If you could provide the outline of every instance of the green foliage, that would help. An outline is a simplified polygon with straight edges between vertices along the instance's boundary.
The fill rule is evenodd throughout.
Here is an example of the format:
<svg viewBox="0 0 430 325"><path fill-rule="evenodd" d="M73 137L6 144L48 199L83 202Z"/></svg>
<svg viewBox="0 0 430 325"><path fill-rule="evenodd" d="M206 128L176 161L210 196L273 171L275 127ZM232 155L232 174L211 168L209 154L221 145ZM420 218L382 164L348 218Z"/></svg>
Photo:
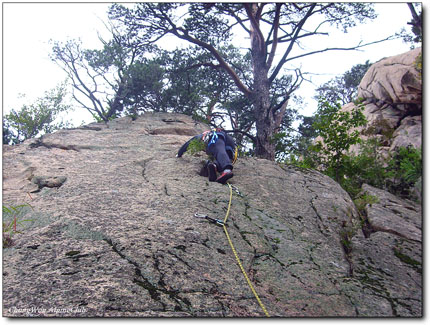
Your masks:
<svg viewBox="0 0 430 325"><path fill-rule="evenodd" d="M88 110L97 121L108 121L122 115L125 108L136 103L136 98L141 98L141 94L146 93L146 89L142 89L142 87L148 88L148 84L152 86L154 78L158 78L156 82L160 82L159 75L145 60L144 54L153 50L152 46L143 46L133 41L129 35L122 33L113 26L110 30L112 38L109 42L100 38L102 49L83 49L80 40L69 40L65 42L53 41L51 59L65 71L73 88L72 98L82 107Z"/></svg>
<svg viewBox="0 0 430 325"><path fill-rule="evenodd" d="M18 230L18 226L22 226L23 222L33 221L30 219L21 219L28 211L27 207L32 207L25 203L24 205L12 206L9 207L5 206L2 207L2 234L3 248L11 247L13 244L13 236L17 234L22 233Z"/></svg>
<svg viewBox="0 0 430 325"><path fill-rule="evenodd" d="M299 116L301 122L298 128L298 135L292 139L288 157L285 162L306 168L315 168L323 163L320 152L322 148L314 145L314 140L319 134L315 127L314 122L316 121L328 124L328 121L321 121L321 114L329 113L328 119L332 118L332 114L339 109L339 105L343 105L352 102L359 107L363 104L363 98L356 98L358 85L366 72L371 65L367 60L365 64L358 64L354 66L348 71L341 76L337 77L322 85L317 90L317 94L316 98L321 102L321 98L324 98L326 104L320 104L320 111L313 116ZM332 106L326 103L338 103L330 109L321 107L325 105Z"/></svg>
<svg viewBox="0 0 430 325"><path fill-rule="evenodd" d="M348 150L351 146L360 142L360 134L355 128L366 125L366 120L362 112L363 107L357 107L350 112L342 111L339 103L332 105L326 101L320 100L315 122L313 123L313 127L322 141L320 139L312 150L318 152L320 161L324 167L325 172L339 182L341 178L345 173L344 168L344 163L346 159Z"/></svg>
<svg viewBox="0 0 430 325"><path fill-rule="evenodd" d="M294 130L292 126L296 119L297 115L297 109L286 109L286 113L283 117L280 126L280 131L274 133L270 139L270 142L275 144L275 160L279 162L283 162L296 153L298 149L295 146L296 137L295 135L296 131Z"/></svg>
<svg viewBox="0 0 430 325"><path fill-rule="evenodd" d="M366 205L371 205L379 202L379 200L376 196L370 195L366 193L364 193L355 199L354 200L355 205L360 213L360 214L364 215L364 212Z"/></svg>
<svg viewBox="0 0 430 325"><path fill-rule="evenodd" d="M292 154L284 162L304 168L318 169L334 179L354 198L359 194L363 183L386 190L396 195L409 198L411 190L422 175L422 151L411 147L402 147L389 157L383 158L380 153L380 142L375 138L371 138L364 142L360 140L360 135L355 128L365 125L366 121L362 111L363 107L358 107L350 113L340 111L340 104L332 105L325 101L320 101L318 110L312 128L321 139L314 144L308 145L305 154ZM348 152L351 146L360 143L360 148L358 154L352 154ZM383 135L388 138L392 133L388 127Z"/></svg>
<svg viewBox="0 0 430 325"><path fill-rule="evenodd" d="M375 187L389 191L391 193L402 197L409 198L411 189L422 175L422 151L411 147L401 147L393 154L385 158L380 154L379 150L381 146L380 142L376 138L371 138L360 144L360 149L358 154L346 154L342 156L342 161L338 171L338 182L354 199L361 191L361 187L365 183ZM321 169L320 161L317 156L310 159L308 154L308 159L304 159L298 164L300 167ZM330 167L326 169L322 168L322 171L334 179L336 174Z"/></svg>
<svg viewBox="0 0 430 325"><path fill-rule="evenodd" d="M338 172L339 177L338 182L353 198L357 198L361 190L362 185L365 183L378 188L386 190L393 194L407 198L411 198L411 190L422 175L422 151L411 147L401 147L393 154L385 158L380 154L379 150L381 146L380 142L376 138L371 138L360 144L360 149L358 154L346 154L342 156L342 162ZM317 151L315 156L308 155L302 159L290 160L289 163L305 168L319 169L324 173L334 178L336 174L330 169L325 169L321 163L325 160L320 157L321 152ZM310 151L315 150L315 146L311 146Z"/></svg>
<svg viewBox="0 0 430 325"><path fill-rule="evenodd" d="M365 183L378 188L385 188L387 179L389 176L386 166L386 160L382 158L378 152L380 145L379 141L373 138L361 143L359 152L357 155L349 154L345 157L344 166L344 176L341 180L340 183L345 190L354 198L361 190L362 183Z"/></svg>
<svg viewBox="0 0 430 325"><path fill-rule="evenodd" d="M232 104L237 101L238 95L238 91L235 89L233 81L229 78L225 71L221 69L214 69L210 63L212 59L207 52L197 47L192 46L187 48L164 53L163 65L166 70L165 79L166 77L165 90L160 99L166 110L197 116L208 121L218 115L221 119L229 115L219 112L215 113L215 109L223 106L228 111L234 110L236 105ZM234 46L224 47L218 49L221 53L238 67L246 67L247 57L240 54L238 50ZM246 72L246 68L242 69Z"/></svg>
<svg viewBox="0 0 430 325"><path fill-rule="evenodd" d="M388 170L389 178L387 188L391 193L403 196L409 196L409 191L422 175L422 151L411 146L406 147L401 147L397 149L388 163Z"/></svg>
<svg viewBox="0 0 430 325"><path fill-rule="evenodd" d="M165 93L164 79L166 75L165 67L162 66L161 58L150 60L143 60L130 65L126 71L123 80L123 88L121 96L121 103L127 112L136 114L140 111L148 110L155 111L166 111L165 102L167 101L162 97ZM113 101L108 104L112 105ZM116 113L120 114L121 110Z"/></svg>
<svg viewBox="0 0 430 325"><path fill-rule="evenodd" d="M65 122L60 115L67 112L71 109L69 105L64 104L66 93L65 85L61 85L56 88L46 92L44 97L39 98L32 104L24 104L19 111L12 109L10 113L4 116L3 121L3 144L17 144L22 142L27 139L42 135L47 133L51 133L59 129L70 126L69 122Z"/></svg>
<svg viewBox="0 0 430 325"><path fill-rule="evenodd" d="M316 117L314 116L305 116L299 115L298 117L301 122L297 130L296 134L291 136L290 147L285 149L287 153L286 157L283 162L288 164L292 164L304 168L315 168L319 165L318 160L316 147L312 145L314 140L317 135L316 130L312 127Z"/></svg>
<svg viewBox="0 0 430 325"><path fill-rule="evenodd" d="M318 159L315 157L310 157L309 155L303 158L303 157L298 156L294 155L289 155L284 162L287 164L296 166L300 168L311 169L316 169L317 167L316 160Z"/></svg>
<svg viewBox="0 0 430 325"><path fill-rule="evenodd" d="M167 51L162 50L151 44L142 45L129 35L123 35L115 29L112 33L113 40L108 42L102 41L104 47L100 50L84 49L77 40L64 43L54 42L51 58L66 71L74 88L73 99L81 106L89 111L97 122L106 121L125 115L136 117L139 113L147 111L177 112L193 116L207 122L212 117L219 115L223 122L225 117L236 118L235 124L239 124L238 120L248 115L244 114L239 116L235 113L243 107L239 93L225 71L221 69L213 69L212 59L206 51L195 46ZM249 55L242 55L238 49L232 46L218 48L221 54L245 74L249 73ZM215 112L221 105L229 112Z"/></svg>
<svg viewBox="0 0 430 325"><path fill-rule="evenodd" d="M204 142L200 140L196 139L193 139L189 144L186 153L190 154L191 155L196 155L202 151L204 151L206 150L206 146Z"/></svg>
<svg viewBox="0 0 430 325"><path fill-rule="evenodd" d="M285 161L289 157L287 154L292 146L292 142L293 140L289 133L285 132L279 132L273 135L271 139L271 141L275 143L275 157L276 161Z"/></svg>

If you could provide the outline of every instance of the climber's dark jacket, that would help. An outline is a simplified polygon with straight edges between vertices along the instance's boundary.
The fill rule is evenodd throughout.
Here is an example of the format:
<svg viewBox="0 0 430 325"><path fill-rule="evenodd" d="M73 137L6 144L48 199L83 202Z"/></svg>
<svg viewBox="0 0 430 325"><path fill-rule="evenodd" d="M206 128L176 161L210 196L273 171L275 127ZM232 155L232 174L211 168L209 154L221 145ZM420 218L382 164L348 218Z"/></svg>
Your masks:
<svg viewBox="0 0 430 325"><path fill-rule="evenodd" d="M197 135L190 139L180 148L178 152L177 157L181 157L185 153L188 148L189 144L194 140L198 140L203 141L206 145L206 153L213 156L215 158L217 167L219 172L221 172L226 169L233 169L232 162L234 158L235 154L236 145L234 139L223 131L212 131L208 131L201 134ZM217 134L214 138L214 132Z"/></svg>

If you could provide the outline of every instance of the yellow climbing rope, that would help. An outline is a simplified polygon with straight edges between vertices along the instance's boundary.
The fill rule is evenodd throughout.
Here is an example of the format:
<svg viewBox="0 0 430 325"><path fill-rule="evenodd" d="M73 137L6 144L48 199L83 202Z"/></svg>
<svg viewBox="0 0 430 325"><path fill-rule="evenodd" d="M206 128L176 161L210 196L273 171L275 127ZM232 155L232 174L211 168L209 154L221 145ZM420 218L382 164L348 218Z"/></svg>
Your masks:
<svg viewBox="0 0 430 325"><path fill-rule="evenodd" d="M223 228L231 248L238 264L250 288L257 300L260 306L267 317L270 317L264 305L260 299L250 280L247 275L247 274L243 267L238 255L236 251L229 235L226 227L226 223L229 215L232 201L232 186L228 183L226 184L229 186L230 192L230 197L226 215L223 222Z"/></svg>

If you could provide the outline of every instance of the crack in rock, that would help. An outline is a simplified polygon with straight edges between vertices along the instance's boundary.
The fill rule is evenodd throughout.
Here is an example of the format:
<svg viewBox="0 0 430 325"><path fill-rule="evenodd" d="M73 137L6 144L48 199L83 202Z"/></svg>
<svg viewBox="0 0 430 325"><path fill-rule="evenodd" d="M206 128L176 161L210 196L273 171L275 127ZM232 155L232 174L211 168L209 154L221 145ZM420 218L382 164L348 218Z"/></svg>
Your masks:
<svg viewBox="0 0 430 325"><path fill-rule="evenodd" d="M148 163L154 159L155 158L151 157L140 161L137 161L136 164L142 168L142 170L141 174L145 181L149 183L151 183L150 182L147 176L147 167Z"/></svg>
<svg viewBox="0 0 430 325"><path fill-rule="evenodd" d="M56 148L64 150L71 150L79 152L81 150L75 145L66 145L55 143L47 143L42 140L42 138L38 139L36 139L34 143L29 144L29 148L34 149L40 147L44 147L48 149Z"/></svg>
<svg viewBox="0 0 430 325"><path fill-rule="evenodd" d="M161 293L166 295L176 304L175 311L187 312L192 314L191 303L186 297L179 297L180 291L176 290L170 290L165 287L165 283L162 279L162 273L158 267L158 260L155 255L153 255L154 263L155 268L159 271L161 277L157 284L152 283L151 281L144 276L138 263L118 250L117 245L110 239L105 239L106 242L112 247L113 251L119 255L123 259L124 259L135 267L135 274L136 278L132 280L135 284L147 290L151 298L161 304L162 308L162 311L168 311L167 308L166 303L162 301L161 297Z"/></svg>

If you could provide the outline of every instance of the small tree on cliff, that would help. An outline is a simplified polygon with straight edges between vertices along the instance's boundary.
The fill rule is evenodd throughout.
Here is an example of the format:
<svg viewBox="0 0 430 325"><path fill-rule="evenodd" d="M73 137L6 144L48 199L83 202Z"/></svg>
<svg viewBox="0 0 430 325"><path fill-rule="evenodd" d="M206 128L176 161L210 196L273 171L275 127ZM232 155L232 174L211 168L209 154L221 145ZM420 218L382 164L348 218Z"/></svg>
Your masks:
<svg viewBox="0 0 430 325"><path fill-rule="evenodd" d="M293 77L280 74L284 65L294 59L326 51L343 49L348 50L359 48L369 44L362 44L348 48L327 48L306 52L301 51L295 52L305 38L329 34L321 30L323 26L328 24L343 28L345 32L358 21L362 22L367 18L376 18L371 4L359 3L199 3L186 4L178 3L140 3L133 9L115 3L110 10L110 16L127 28L128 34L136 37L143 44L152 44L169 34L203 48L212 55L212 61L207 63L225 70L238 88L252 104L256 131L256 156L272 160L275 158L275 146L274 135L279 131L291 94L300 86L301 74L293 81ZM249 51L251 55L253 79L249 85L241 78L238 72L219 51L220 47L232 41L232 32L238 26L250 39ZM274 90L274 85L283 90L282 94Z"/></svg>
<svg viewBox="0 0 430 325"><path fill-rule="evenodd" d="M107 42L100 39L104 47L100 50L93 50L83 49L80 40L69 40L63 43L54 40L53 44L51 58L66 73L69 80L72 85L72 95L74 100L80 105L91 113L96 120L107 121L120 115L124 108L124 100L132 96L129 84L131 74L139 69L139 61L146 49L133 43L127 35L123 35L111 28L112 39Z"/></svg>
<svg viewBox="0 0 430 325"><path fill-rule="evenodd" d="M360 106L356 107L350 112L341 110L341 105L337 103L332 104L322 99L320 99L318 108L313 125L313 128L320 139L317 138L316 144L312 149L318 152L323 171L340 183L342 178L345 173L343 170L346 157L351 146L361 142L360 135L356 128L366 125L367 122L363 112L364 107Z"/></svg>
<svg viewBox="0 0 430 325"><path fill-rule="evenodd" d="M55 88L46 92L44 96L39 98L33 104L25 104L18 110L13 109L3 117L3 144L17 144L34 137L48 133L52 133L56 130L70 126L69 122L63 120L60 115L68 111L72 108L64 103L66 94L66 90L65 85L60 85Z"/></svg>

